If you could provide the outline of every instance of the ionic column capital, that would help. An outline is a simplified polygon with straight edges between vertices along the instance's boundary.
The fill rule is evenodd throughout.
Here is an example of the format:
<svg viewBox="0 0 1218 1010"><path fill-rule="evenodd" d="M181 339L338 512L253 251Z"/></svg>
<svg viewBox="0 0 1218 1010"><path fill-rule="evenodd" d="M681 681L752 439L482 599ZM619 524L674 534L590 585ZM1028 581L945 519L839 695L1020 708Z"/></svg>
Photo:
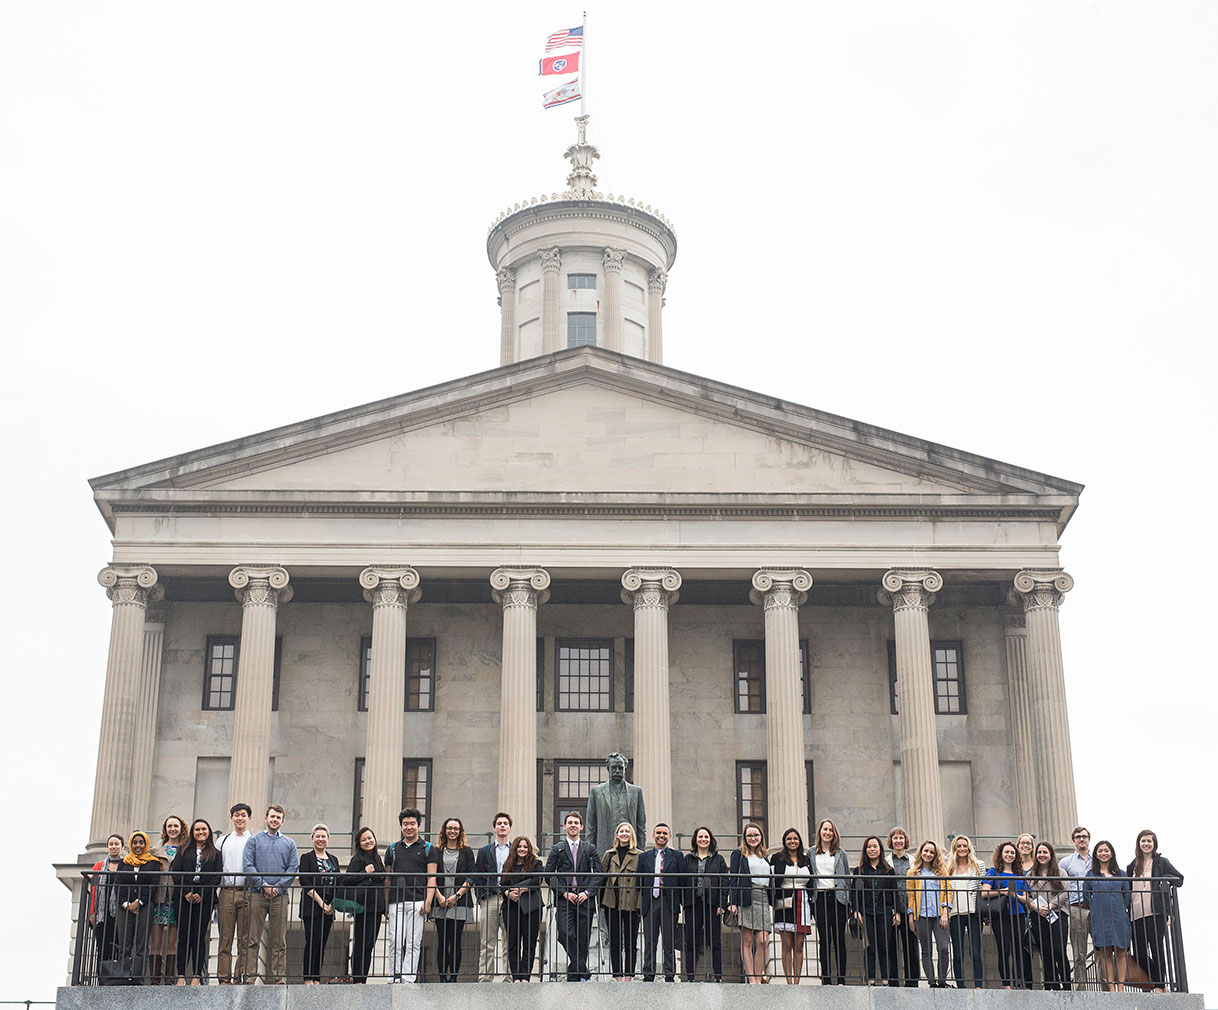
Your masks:
<svg viewBox="0 0 1218 1010"><path fill-rule="evenodd" d="M97 576L99 584L106 588L108 598L115 605L137 605L145 608L150 601L155 602L163 598L164 591L162 586L157 585L158 573L150 565L136 565L122 566L116 565L103 568Z"/></svg>
<svg viewBox="0 0 1218 1010"><path fill-rule="evenodd" d="M516 274L515 270L509 267L503 267L498 270L496 274L496 279L499 291L501 295L510 290L514 290L516 283Z"/></svg>
<svg viewBox="0 0 1218 1010"><path fill-rule="evenodd" d="M549 599L550 574L543 569L539 568L498 568L491 574L492 598L506 609L518 607L535 609Z"/></svg>
<svg viewBox="0 0 1218 1010"><path fill-rule="evenodd" d="M235 591L235 597L244 607L259 606L276 607L291 600L294 590L288 585L289 575L284 567L261 565L243 565L235 568L229 573L228 581Z"/></svg>
<svg viewBox="0 0 1218 1010"><path fill-rule="evenodd" d="M879 602L892 606L895 612L912 609L927 610L934 602L934 596L943 586L943 578L937 571L921 569L891 569L882 577L882 588L878 593Z"/></svg>
<svg viewBox="0 0 1218 1010"><path fill-rule="evenodd" d="M370 567L363 570L358 578L363 590L364 599L375 607L399 607L403 609L419 600L422 594L419 588L420 578L417 571L411 567L400 568L382 568Z"/></svg>
<svg viewBox="0 0 1218 1010"><path fill-rule="evenodd" d="M813 577L806 571L801 569L765 568L756 571L752 578L752 588L748 596L754 604L762 606L764 610L779 609L796 609L807 600L807 592L813 584Z"/></svg>
<svg viewBox="0 0 1218 1010"><path fill-rule="evenodd" d="M611 247L604 248L602 263L604 270L620 273L622 269L626 252L625 250L609 248Z"/></svg>
<svg viewBox="0 0 1218 1010"><path fill-rule="evenodd" d="M678 591L683 582L678 572L670 568L653 568L639 567L627 570L620 579L623 589L620 595L623 602L632 605L636 611L649 608L657 608L665 610L679 599Z"/></svg>
<svg viewBox="0 0 1218 1010"><path fill-rule="evenodd" d="M649 271L648 278L648 284L649 292L654 295L661 295L665 292L667 280L667 275L666 271L660 268L656 268Z"/></svg>
<svg viewBox="0 0 1218 1010"><path fill-rule="evenodd" d="M541 262L542 268L544 273L557 273L561 266L561 253L559 247L555 247L551 249L538 251L538 256Z"/></svg>
<svg viewBox="0 0 1218 1010"><path fill-rule="evenodd" d="M1014 577L1014 594L1021 599L1025 613L1048 609L1058 609L1066 592L1070 591L1074 585L1074 580L1069 574L1059 569L1030 569L1021 571Z"/></svg>

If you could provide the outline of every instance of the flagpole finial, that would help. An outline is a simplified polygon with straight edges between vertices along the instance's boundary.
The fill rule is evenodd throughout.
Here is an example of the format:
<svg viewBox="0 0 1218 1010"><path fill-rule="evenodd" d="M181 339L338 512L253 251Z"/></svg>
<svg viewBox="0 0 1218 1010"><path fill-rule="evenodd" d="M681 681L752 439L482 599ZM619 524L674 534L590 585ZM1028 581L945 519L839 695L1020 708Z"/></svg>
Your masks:
<svg viewBox="0 0 1218 1010"><path fill-rule="evenodd" d="M567 179L568 192L563 195L569 199L596 199L595 190L597 179L592 170L593 161L600 157L599 150L587 141L586 133L589 115L575 116L578 132L577 143L569 147L564 155L570 162L572 167Z"/></svg>

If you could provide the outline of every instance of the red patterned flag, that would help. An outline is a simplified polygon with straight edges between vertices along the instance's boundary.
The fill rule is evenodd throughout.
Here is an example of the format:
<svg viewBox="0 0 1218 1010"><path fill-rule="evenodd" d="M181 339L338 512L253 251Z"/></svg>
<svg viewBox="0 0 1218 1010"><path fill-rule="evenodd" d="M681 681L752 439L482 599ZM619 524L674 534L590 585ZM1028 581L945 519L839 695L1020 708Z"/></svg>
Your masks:
<svg viewBox="0 0 1218 1010"><path fill-rule="evenodd" d="M539 75L559 75L576 73L579 69L579 53L569 53L563 55L544 58L539 61Z"/></svg>
<svg viewBox="0 0 1218 1010"><path fill-rule="evenodd" d="M549 36L544 51L548 53L563 47L568 49L581 47L583 43L583 26L577 27L556 32Z"/></svg>

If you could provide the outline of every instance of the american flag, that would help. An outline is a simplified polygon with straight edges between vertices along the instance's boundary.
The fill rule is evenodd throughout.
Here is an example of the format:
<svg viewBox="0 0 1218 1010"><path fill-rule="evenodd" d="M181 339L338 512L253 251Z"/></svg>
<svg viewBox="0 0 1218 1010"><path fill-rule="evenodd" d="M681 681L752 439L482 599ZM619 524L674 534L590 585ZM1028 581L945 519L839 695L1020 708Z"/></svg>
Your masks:
<svg viewBox="0 0 1218 1010"><path fill-rule="evenodd" d="M549 52L559 48L572 48L581 47L583 43L583 27L580 26L552 33L548 38L545 48L545 52Z"/></svg>

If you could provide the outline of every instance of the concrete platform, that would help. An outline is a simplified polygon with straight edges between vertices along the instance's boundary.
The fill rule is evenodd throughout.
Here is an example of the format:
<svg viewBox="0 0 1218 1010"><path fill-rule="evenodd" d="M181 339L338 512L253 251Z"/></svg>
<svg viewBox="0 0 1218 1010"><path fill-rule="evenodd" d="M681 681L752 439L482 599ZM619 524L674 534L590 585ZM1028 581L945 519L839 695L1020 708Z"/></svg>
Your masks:
<svg viewBox="0 0 1218 1010"><path fill-rule="evenodd" d="M599 982L580 984L559 982L512 985L499 983L396 985L238 986L174 989L139 987L121 988L65 987L58 990L56 1010L146 1010L150 1007L172 1007L184 1010L419 1010L483 1010L491 1002L497 1010L570 1010L572 1004L618 1010L804 1010L814 1001L817 1010L1204 1010L1204 998L1201 994L1077 993L989 990L940 990L851 986L839 987L769 985L765 986Z"/></svg>

